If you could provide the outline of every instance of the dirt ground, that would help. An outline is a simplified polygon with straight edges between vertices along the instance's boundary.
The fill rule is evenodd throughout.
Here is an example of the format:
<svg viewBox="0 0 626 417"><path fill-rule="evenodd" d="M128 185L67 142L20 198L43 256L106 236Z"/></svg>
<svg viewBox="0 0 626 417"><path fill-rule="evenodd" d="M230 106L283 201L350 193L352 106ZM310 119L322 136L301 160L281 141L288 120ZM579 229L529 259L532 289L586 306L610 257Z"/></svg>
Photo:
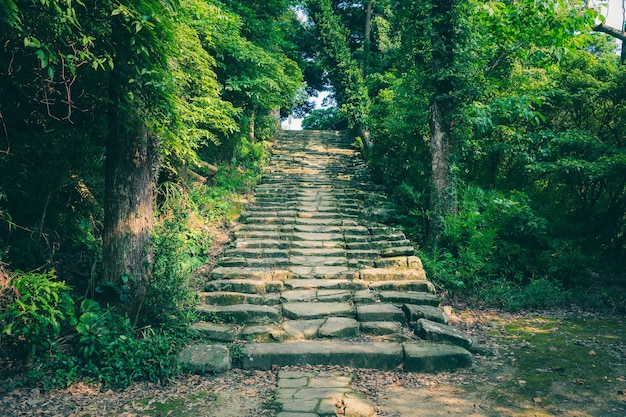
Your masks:
<svg viewBox="0 0 626 417"><path fill-rule="evenodd" d="M623 317L603 317L574 310L513 314L490 310L464 310L451 317L458 327L471 334L475 341L474 364L470 369L434 374L410 374L399 371L360 370L338 367L334 369L353 377L354 384L368 400L375 404L379 416L469 416L482 417L509 416L626 417L626 328ZM2 390L0 380L0 416L97 417L102 416L251 417L276 415L272 407L277 374L276 370L262 372L235 370L219 376L186 375L166 385L135 384L126 390L101 392L96 387L83 383L76 384L68 389L43 392L37 389Z"/></svg>

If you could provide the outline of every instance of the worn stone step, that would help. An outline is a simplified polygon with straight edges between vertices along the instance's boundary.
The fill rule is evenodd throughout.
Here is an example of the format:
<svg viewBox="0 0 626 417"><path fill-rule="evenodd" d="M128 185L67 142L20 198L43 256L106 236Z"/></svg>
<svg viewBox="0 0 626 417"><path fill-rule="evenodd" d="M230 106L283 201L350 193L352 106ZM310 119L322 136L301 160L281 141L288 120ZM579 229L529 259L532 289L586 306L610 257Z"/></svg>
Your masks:
<svg viewBox="0 0 626 417"><path fill-rule="evenodd" d="M356 306L356 317L361 322L381 322L385 321L390 322L396 322L405 323L406 319L405 315L401 308L398 307L391 304L383 303L377 303L373 304L364 304Z"/></svg>
<svg viewBox="0 0 626 417"><path fill-rule="evenodd" d="M440 298L430 293L418 292L385 291L380 291L378 295L381 301L390 303L401 304L407 303L408 304L427 305L437 307L440 302Z"/></svg>
<svg viewBox="0 0 626 417"><path fill-rule="evenodd" d="M228 249L224 251L224 256L235 256L247 258L289 258L289 249L259 248L235 248L233 249Z"/></svg>
<svg viewBox="0 0 626 417"><path fill-rule="evenodd" d="M260 305L264 304L265 299L262 295L246 293L222 291L217 291L213 292L204 292L198 293L199 301L205 304L221 305L246 304L251 304Z"/></svg>
<svg viewBox="0 0 626 417"><path fill-rule="evenodd" d="M402 308L407 318L410 323L415 323L420 319L424 318L428 320L444 324L448 324L448 320L446 314L439 308L432 306L424 305L404 304Z"/></svg>
<svg viewBox="0 0 626 417"><path fill-rule="evenodd" d="M255 294L263 294L282 291L285 287L283 281L270 281L255 279L221 279L207 282L204 287L204 290L208 292L218 291L237 292Z"/></svg>
<svg viewBox="0 0 626 417"><path fill-rule="evenodd" d="M213 280L233 279L256 280L275 281L288 279L290 275L289 270L285 269L264 268L246 267L220 267L222 266L213 269L211 276Z"/></svg>
<svg viewBox="0 0 626 417"><path fill-rule="evenodd" d="M354 317L354 309L350 303L346 302L290 302L283 304L282 309L283 316L290 319L297 320L324 318L332 316L337 317Z"/></svg>
<svg viewBox="0 0 626 417"><path fill-rule="evenodd" d="M341 248L291 248L289 251L289 255L292 257L296 256L319 257L319 256L328 257L342 257L348 252Z"/></svg>
<svg viewBox="0 0 626 417"><path fill-rule="evenodd" d="M267 323L279 321L282 318L280 309L276 307L271 306L247 304L240 304L224 306L217 306L201 304L196 306L196 311L203 317L207 317L229 323L245 324L250 323Z"/></svg>
<svg viewBox="0 0 626 417"><path fill-rule="evenodd" d="M363 281L384 281L407 280L413 281L422 280L426 280L425 271L416 269L400 269L378 268L368 268L360 271L360 276Z"/></svg>
<svg viewBox="0 0 626 417"><path fill-rule="evenodd" d="M471 337L449 325L436 322L425 319L418 319L415 331L418 335L424 339L436 342L448 342L459 346L465 349L470 349L473 341Z"/></svg>
<svg viewBox="0 0 626 417"><path fill-rule="evenodd" d="M367 287L366 283L358 280L336 279L308 279L290 279L280 283L285 285L285 289L344 289L359 290L366 289Z"/></svg>
<svg viewBox="0 0 626 417"><path fill-rule="evenodd" d="M290 247L290 243L286 240L274 239L249 239L241 240L241 239L236 241L234 246L238 249L245 248L257 248L280 249L287 249Z"/></svg>
<svg viewBox="0 0 626 417"><path fill-rule="evenodd" d="M415 256L399 256L397 257L393 257L381 258L377 259L375 264L377 268L406 269L415 269L422 270L423 266L421 261L419 257Z"/></svg>
<svg viewBox="0 0 626 417"><path fill-rule="evenodd" d="M288 290L281 292L281 302L313 302L317 301L326 302L342 302L351 300L353 296L352 290L340 289L305 289L301 290Z"/></svg>
<svg viewBox="0 0 626 417"><path fill-rule="evenodd" d="M290 256L289 260L291 265L307 266L311 267L324 266L338 266L336 267L347 266L348 261L346 257L338 256L324 256L320 255L316 256L305 256L303 255L299 256Z"/></svg>
<svg viewBox="0 0 626 417"><path fill-rule="evenodd" d="M209 340L217 341L222 342L231 342L237 339L238 333L236 329L231 325L226 325L207 322L202 321L194 323L190 326L191 329L200 333L205 338Z"/></svg>
<svg viewBox="0 0 626 417"><path fill-rule="evenodd" d="M300 365L337 365L388 370L394 370L404 362L404 350L402 344L378 342L308 341L298 341L292 342L288 341L283 343L270 343L262 344L256 343L245 345L242 351L242 369L251 369L269 370L275 365L281 366Z"/></svg>
<svg viewBox="0 0 626 417"><path fill-rule="evenodd" d="M402 281L383 281L369 282L368 287L373 290L390 291L413 291L422 292L435 293L435 288L433 284L429 281L423 280L404 280Z"/></svg>

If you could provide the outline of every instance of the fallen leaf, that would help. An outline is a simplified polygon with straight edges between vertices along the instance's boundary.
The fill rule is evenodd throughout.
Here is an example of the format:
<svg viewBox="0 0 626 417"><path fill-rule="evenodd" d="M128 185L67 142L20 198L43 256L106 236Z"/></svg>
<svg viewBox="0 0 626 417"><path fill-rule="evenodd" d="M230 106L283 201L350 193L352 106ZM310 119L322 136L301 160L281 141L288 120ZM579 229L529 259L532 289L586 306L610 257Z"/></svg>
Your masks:
<svg viewBox="0 0 626 417"><path fill-rule="evenodd" d="M618 376L620 377L616 377L615 380L621 382L626 382L626 378L622 376Z"/></svg>
<svg viewBox="0 0 626 417"><path fill-rule="evenodd" d="M534 397L533 400L534 403L538 404L542 402L541 398L537 397Z"/></svg>
<svg viewBox="0 0 626 417"><path fill-rule="evenodd" d="M594 350L590 350L588 353L589 356L595 356L597 355L595 351Z"/></svg>
<svg viewBox="0 0 626 417"><path fill-rule="evenodd" d="M581 378L577 378L572 382L578 385L583 385L585 382L585 380Z"/></svg>

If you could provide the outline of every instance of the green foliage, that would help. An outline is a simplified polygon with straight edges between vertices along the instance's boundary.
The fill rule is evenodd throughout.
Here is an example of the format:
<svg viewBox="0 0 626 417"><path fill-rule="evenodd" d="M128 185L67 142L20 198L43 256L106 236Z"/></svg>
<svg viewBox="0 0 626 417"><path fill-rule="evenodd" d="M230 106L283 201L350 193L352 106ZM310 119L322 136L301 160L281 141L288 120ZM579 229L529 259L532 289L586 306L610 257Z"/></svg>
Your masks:
<svg viewBox="0 0 626 417"><path fill-rule="evenodd" d="M329 75L335 92L335 96L340 112L349 122L350 127L363 127L367 124L370 101L367 88L358 62L352 55L349 45L350 32L341 23L339 16L333 11L332 2L328 0L312 0L305 2L309 11L309 15L315 23L313 29L319 37L326 66L335 69Z"/></svg>
<svg viewBox="0 0 626 417"><path fill-rule="evenodd" d="M316 109L309 113L309 115L302 120L302 128L306 130L344 130L347 126L347 122L344 116L340 115L336 106L323 109Z"/></svg>
<svg viewBox="0 0 626 417"><path fill-rule="evenodd" d="M101 389L122 388L137 380L160 381L173 377L179 372L176 356L181 344L184 331L171 326L169 330L159 330L149 327L134 329L129 319L117 315L110 309L102 309L95 301L87 299L81 303L80 314L76 330L78 335L76 365L80 374L84 377L91 377L101 383Z"/></svg>
<svg viewBox="0 0 626 417"><path fill-rule="evenodd" d="M173 320L183 320L179 313L190 308L194 300L195 288L192 278L193 271L205 261L212 242L212 236L194 222L197 211L190 199L181 186L171 183L163 183L160 187L160 193L163 197L154 236L154 264L143 308L143 315L149 323L169 323Z"/></svg>
<svg viewBox="0 0 626 417"><path fill-rule="evenodd" d="M74 313L74 304L70 294L71 288L64 283L58 281L54 271L43 273L26 273L17 271L3 291L10 289L15 295L6 305L2 304L0 312L0 326L2 330L0 334L3 347L7 347L14 343L25 351L30 361L34 358L36 354L43 354L49 350L60 335L63 328L68 325L74 325L76 321Z"/></svg>
<svg viewBox="0 0 626 417"><path fill-rule="evenodd" d="M490 305L497 306L510 310L552 308L562 306L571 299L570 295L565 289L562 283L558 281L545 278L532 279L527 285L516 285L510 281L502 280L491 283L482 290L480 294L482 300Z"/></svg>
<svg viewBox="0 0 626 417"><path fill-rule="evenodd" d="M507 282L513 285L526 284L536 277L541 276L543 266L538 263L541 252L546 250L546 228L545 219L537 216L529 205L528 197L520 193L513 193L507 197L496 191L488 192L470 185L459 194L459 213L444 219L445 229L438 248L430 255L425 255L427 268L431 270L432 279L443 287L453 292L463 289L465 293L477 294L484 287L494 282Z"/></svg>

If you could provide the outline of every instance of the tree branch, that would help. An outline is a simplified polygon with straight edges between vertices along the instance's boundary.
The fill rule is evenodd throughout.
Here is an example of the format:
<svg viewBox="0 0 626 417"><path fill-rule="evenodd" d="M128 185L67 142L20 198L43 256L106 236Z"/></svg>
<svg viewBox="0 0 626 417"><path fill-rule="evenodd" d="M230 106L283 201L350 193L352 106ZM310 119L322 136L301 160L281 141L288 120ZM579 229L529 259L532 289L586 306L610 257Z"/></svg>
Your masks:
<svg viewBox="0 0 626 417"><path fill-rule="evenodd" d="M597 32L601 32L607 34L624 42L626 42L626 32L617 29L612 27L605 26L604 24L600 23L593 28L593 30Z"/></svg>

